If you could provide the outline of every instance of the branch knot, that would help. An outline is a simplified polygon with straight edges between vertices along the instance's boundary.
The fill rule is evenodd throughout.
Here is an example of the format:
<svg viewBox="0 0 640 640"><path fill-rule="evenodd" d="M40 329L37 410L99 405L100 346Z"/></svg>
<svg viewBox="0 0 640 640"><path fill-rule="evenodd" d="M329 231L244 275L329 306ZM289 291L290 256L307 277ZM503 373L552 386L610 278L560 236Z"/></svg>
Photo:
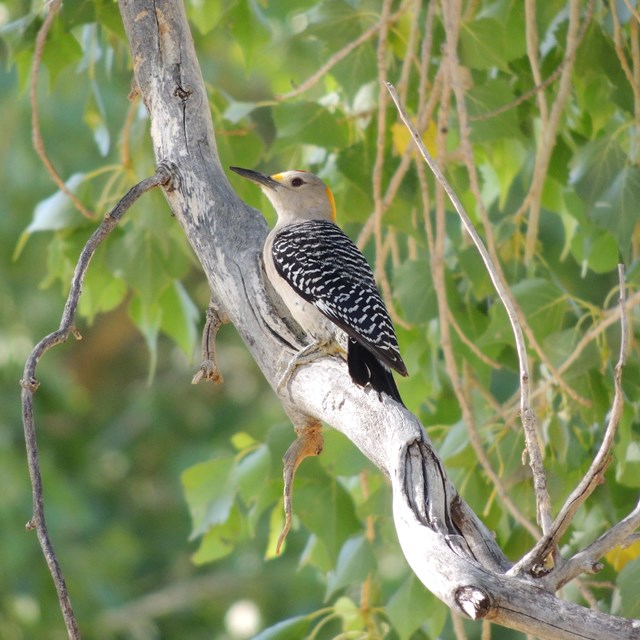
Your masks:
<svg viewBox="0 0 640 640"><path fill-rule="evenodd" d="M485 618L493 608L492 601L488 593L476 586L465 586L457 589L454 596L455 601L459 608L469 617L474 620Z"/></svg>

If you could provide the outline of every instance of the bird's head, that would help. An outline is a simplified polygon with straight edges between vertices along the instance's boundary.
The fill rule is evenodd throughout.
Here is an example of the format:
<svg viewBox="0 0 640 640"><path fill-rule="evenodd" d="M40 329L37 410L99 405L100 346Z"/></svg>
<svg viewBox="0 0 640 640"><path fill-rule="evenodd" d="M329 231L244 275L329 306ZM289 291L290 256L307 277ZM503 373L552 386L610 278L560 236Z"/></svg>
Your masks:
<svg viewBox="0 0 640 640"><path fill-rule="evenodd" d="M252 170L235 167L230 167L231 170L259 185L274 207L278 215L278 224L284 224L306 220L327 220L335 222L336 216L335 202L329 187L317 176L309 172L298 170L291 170L269 176Z"/></svg>

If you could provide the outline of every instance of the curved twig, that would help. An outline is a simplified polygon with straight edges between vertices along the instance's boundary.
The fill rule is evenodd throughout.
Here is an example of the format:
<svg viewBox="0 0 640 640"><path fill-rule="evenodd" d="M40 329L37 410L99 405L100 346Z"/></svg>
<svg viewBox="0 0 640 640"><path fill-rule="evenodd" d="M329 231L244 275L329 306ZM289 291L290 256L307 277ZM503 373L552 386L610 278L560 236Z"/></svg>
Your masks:
<svg viewBox="0 0 640 640"><path fill-rule="evenodd" d="M298 96L311 88L319 81L338 63L349 55L352 51L375 35L379 31L395 21L406 11L406 7L402 6L398 11L380 20L345 47L332 56L312 75L290 92L275 97L279 101L285 101Z"/></svg>
<svg viewBox="0 0 640 640"><path fill-rule="evenodd" d="M36 376L36 369L41 358L51 348L65 341L71 333L80 340L80 336L75 326L75 318L83 283L90 261L99 245L110 233L125 213L142 194L152 188L168 182L170 175L166 168L159 167L156 174L142 181L133 187L104 218L97 230L93 233L85 245L78 260L58 330L44 337L34 348L28 357L20 383L22 388L22 408L24 432L33 500L33 516L27 524L27 530L36 530L37 536L54 583L70 640L80 639L80 634L67 589L64 577L48 532L44 510L44 499L33 408L33 397L39 385Z"/></svg>
<svg viewBox="0 0 640 640"><path fill-rule="evenodd" d="M79 199L68 187L58 173L47 155L40 127L39 112L37 97L37 84L39 72L45 45L52 23L62 4L62 0L54 0L50 3L48 12L37 34L31 71L30 90L30 99L32 110L32 142L35 150L48 173L56 185L73 203L82 215L92 220L95 219L95 215L85 207Z"/></svg>

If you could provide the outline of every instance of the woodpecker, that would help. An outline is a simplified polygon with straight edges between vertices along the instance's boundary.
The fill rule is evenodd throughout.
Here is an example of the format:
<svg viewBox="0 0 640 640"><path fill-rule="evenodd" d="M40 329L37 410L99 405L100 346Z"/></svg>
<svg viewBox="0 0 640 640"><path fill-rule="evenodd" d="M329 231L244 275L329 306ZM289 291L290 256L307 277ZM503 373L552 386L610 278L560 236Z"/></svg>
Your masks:
<svg viewBox="0 0 640 640"><path fill-rule="evenodd" d="M403 405L391 368L404 376L409 375L401 357L394 328L367 261L352 240L337 226L335 201L329 188L319 177L306 171L291 170L269 176L249 169L229 167L235 172L259 185L276 210L278 221L265 240L263 255L266 274L273 287L282 299L293 318L312 339L317 346L347 344L347 363L351 378L359 387L369 385L379 393L384 393Z"/></svg>

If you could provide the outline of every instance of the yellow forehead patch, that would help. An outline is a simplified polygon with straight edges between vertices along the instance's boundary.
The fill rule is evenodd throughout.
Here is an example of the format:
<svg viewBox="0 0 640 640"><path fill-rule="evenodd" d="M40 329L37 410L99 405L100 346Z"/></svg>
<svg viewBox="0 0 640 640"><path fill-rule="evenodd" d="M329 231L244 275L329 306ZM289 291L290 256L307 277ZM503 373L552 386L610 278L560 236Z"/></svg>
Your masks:
<svg viewBox="0 0 640 640"><path fill-rule="evenodd" d="M336 207L334 197L329 187L326 187L326 194L331 206L332 211L332 215L331 217L334 222L336 221Z"/></svg>

